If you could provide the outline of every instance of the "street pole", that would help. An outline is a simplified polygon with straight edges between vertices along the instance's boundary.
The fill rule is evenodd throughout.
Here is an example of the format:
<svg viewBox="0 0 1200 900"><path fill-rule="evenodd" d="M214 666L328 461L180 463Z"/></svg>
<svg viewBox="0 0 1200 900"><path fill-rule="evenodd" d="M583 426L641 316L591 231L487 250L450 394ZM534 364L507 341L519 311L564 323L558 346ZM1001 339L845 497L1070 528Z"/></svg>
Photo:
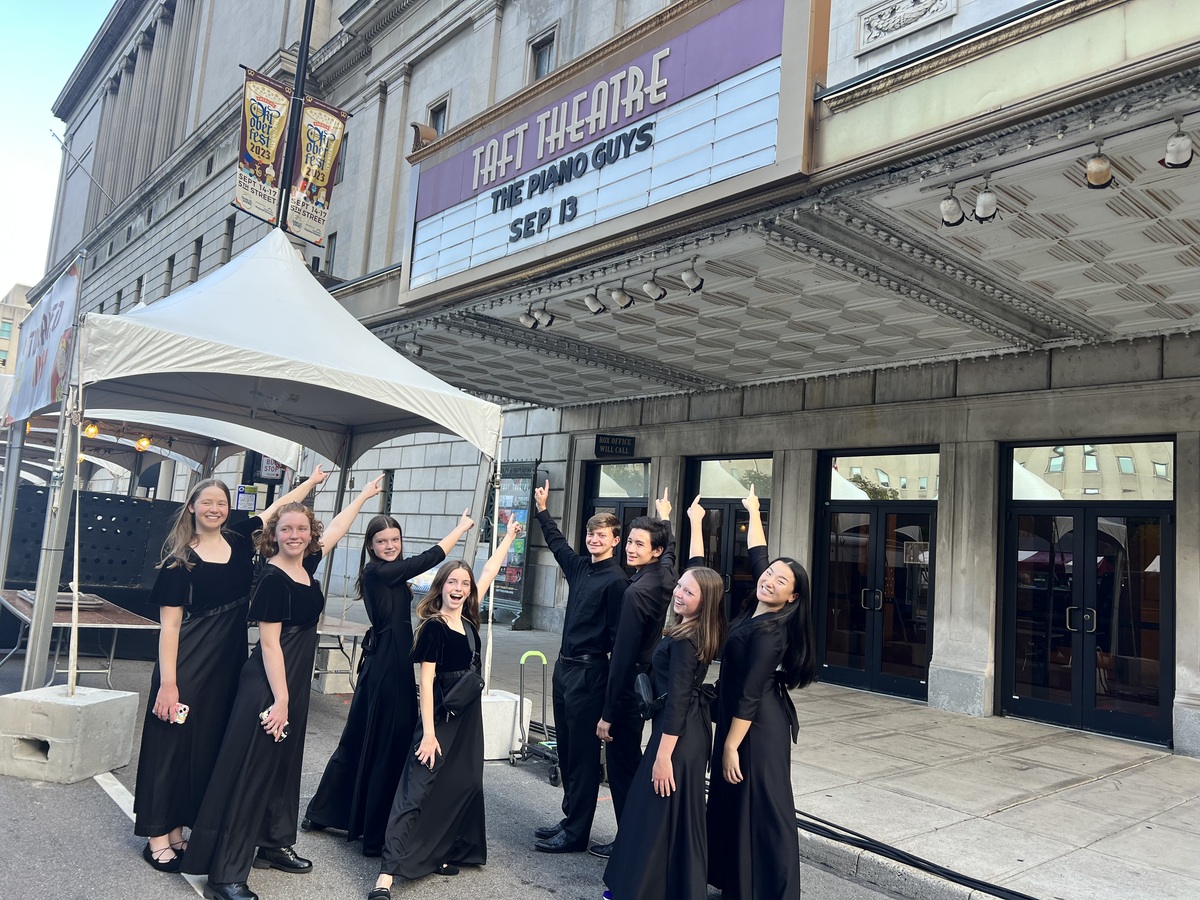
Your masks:
<svg viewBox="0 0 1200 900"><path fill-rule="evenodd" d="M22 461L25 432L25 421L16 421L9 429L5 468L3 493L0 499L0 589L4 586L7 577L10 549L12 543L16 501L19 487L19 475Z"/></svg>
<svg viewBox="0 0 1200 900"><path fill-rule="evenodd" d="M280 199L277 217L278 227L286 229L287 211L294 174L297 143L299 139L311 37L315 8L315 0L306 0L299 46L292 96L289 108L288 132L286 142L283 166L280 177Z"/></svg>

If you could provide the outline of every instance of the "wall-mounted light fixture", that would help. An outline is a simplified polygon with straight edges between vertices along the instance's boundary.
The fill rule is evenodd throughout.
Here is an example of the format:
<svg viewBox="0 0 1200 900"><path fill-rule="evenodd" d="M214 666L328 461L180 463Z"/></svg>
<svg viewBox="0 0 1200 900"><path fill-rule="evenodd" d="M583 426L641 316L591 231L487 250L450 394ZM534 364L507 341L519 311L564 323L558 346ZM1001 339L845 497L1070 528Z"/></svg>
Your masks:
<svg viewBox="0 0 1200 900"><path fill-rule="evenodd" d="M1164 159L1159 160L1159 164L1167 168L1185 168L1191 165L1194 153L1192 138L1182 130L1183 117L1175 117L1174 122L1177 130L1168 139L1166 146Z"/></svg>
<svg viewBox="0 0 1200 900"><path fill-rule="evenodd" d="M1103 189L1109 187L1112 183L1114 178L1110 161L1102 152L1103 141L1096 141L1096 154L1087 160L1086 167L1086 186L1090 189Z"/></svg>
<svg viewBox="0 0 1200 900"><path fill-rule="evenodd" d="M667 290L655 280L654 273L643 285L642 289L649 299L656 302L662 299L666 296Z"/></svg>
<svg viewBox="0 0 1200 900"><path fill-rule="evenodd" d="M625 291L624 286L624 281L620 287L610 290L610 297L613 303L621 310L627 309L635 303L634 298Z"/></svg>
<svg viewBox="0 0 1200 900"><path fill-rule="evenodd" d="M996 195L990 188L988 179L985 179L984 186L977 196L975 202L974 217L977 222L984 223L993 221L998 213L998 200Z"/></svg>
<svg viewBox="0 0 1200 900"><path fill-rule="evenodd" d="M548 312L544 305L543 309L533 311L533 316L538 325L548 328L552 325L556 317Z"/></svg>
<svg viewBox="0 0 1200 900"><path fill-rule="evenodd" d="M949 195L940 202L940 209L941 223L946 227L955 227L963 223L966 217L959 200L954 195L954 184L949 187Z"/></svg>
<svg viewBox="0 0 1200 900"><path fill-rule="evenodd" d="M698 293L703 287L705 279L698 274L695 267L698 261L698 257L693 259L692 264L678 275L682 281L689 290L690 293Z"/></svg>
<svg viewBox="0 0 1200 900"><path fill-rule="evenodd" d="M600 300L595 292L590 292L584 296L583 301L592 315L599 315L607 312L607 308Z"/></svg>

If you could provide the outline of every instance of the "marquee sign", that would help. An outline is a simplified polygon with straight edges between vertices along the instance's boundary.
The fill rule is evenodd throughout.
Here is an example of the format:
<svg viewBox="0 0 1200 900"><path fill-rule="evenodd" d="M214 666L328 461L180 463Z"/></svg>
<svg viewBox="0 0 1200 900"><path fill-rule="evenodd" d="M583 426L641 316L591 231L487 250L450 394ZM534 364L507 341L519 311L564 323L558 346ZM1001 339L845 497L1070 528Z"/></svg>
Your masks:
<svg viewBox="0 0 1200 900"><path fill-rule="evenodd" d="M453 156L418 172L410 285L415 287L708 185L776 162L784 0L744 0L465 148Z"/></svg>

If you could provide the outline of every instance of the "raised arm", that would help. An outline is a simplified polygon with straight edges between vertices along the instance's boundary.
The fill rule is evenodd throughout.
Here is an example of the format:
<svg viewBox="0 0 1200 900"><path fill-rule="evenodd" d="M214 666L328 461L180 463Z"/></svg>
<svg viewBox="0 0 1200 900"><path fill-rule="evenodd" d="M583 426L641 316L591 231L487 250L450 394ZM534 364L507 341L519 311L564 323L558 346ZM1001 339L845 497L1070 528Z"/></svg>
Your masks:
<svg viewBox="0 0 1200 900"><path fill-rule="evenodd" d="M486 562L477 583L478 594L481 598L488 590L502 567L515 539L520 532L521 527L515 516L511 516L508 523L504 537L498 545L496 550Z"/></svg>
<svg viewBox="0 0 1200 900"><path fill-rule="evenodd" d="M295 502L300 502L315 488L323 483L329 477L318 464L310 476L299 485L278 498L263 511L258 514L265 523L270 516L277 509L288 503Z"/></svg>
<svg viewBox="0 0 1200 900"><path fill-rule="evenodd" d="M351 503L339 513L335 517L324 529L321 538L322 553L328 554L338 542L348 531L367 500L378 495L382 490L382 481L385 475L381 474L367 483Z"/></svg>
<svg viewBox="0 0 1200 900"><path fill-rule="evenodd" d="M747 542L747 549L766 546L767 542L761 516L759 500L752 484L748 496L741 500L749 515Z"/></svg>
<svg viewBox="0 0 1200 900"><path fill-rule="evenodd" d="M704 564L705 551L703 531L703 522L706 512L700 502L702 496L698 494L688 508L687 513L690 525L690 540L687 567Z"/></svg>
<svg viewBox="0 0 1200 900"><path fill-rule="evenodd" d="M453 530L446 535L438 544L444 554L448 556L455 546L467 531L475 525L475 521L468 516L469 509L464 509L460 519Z"/></svg>
<svg viewBox="0 0 1200 900"><path fill-rule="evenodd" d="M674 572L676 561L676 546L673 534L671 530L671 513L673 508L668 496L668 488L664 487L663 497L655 501L657 517L666 523L668 530L668 542L660 559L660 565L665 569Z"/></svg>

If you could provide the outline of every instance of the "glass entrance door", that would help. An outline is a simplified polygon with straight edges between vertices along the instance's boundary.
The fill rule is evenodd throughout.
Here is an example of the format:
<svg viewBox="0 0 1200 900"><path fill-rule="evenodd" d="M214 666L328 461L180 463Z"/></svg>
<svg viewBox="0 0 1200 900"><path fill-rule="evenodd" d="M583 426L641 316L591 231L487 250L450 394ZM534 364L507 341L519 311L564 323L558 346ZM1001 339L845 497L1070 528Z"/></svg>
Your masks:
<svg viewBox="0 0 1200 900"><path fill-rule="evenodd" d="M705 565L720 573L724 579L726 610L730 621L740 612L747 599L753 594L756 584L751 567L747 548L748 526L748 513L740 501L703 499L706 514L703 523ZM770 500L760 500L760 512L769 538ZM680 567L687 562L685 546L680 554Z"/></svg>
<svg viewBox="0 0 1200 900"><path fill-rule="evenodd" d="M1007 514L1005 550L1005 651L1003 707L1006 712L1088 730L1163 743L1170 741L1173 654L1171 650L1172 618L1173 529L1169 511L1148 507L1055 504L1041 507L1020 504Z"/></svg>
<svg viewBox="0 0 1200 900"><path fill-rule="evenodd" d="M935 516L933 503L904 504L892 501L880 503L832 502L826 505L825 526L819 531L823 545L819 550L814 604L817 617L823 680L921 699L926 697L932 615L932 584Z"/></svg>

